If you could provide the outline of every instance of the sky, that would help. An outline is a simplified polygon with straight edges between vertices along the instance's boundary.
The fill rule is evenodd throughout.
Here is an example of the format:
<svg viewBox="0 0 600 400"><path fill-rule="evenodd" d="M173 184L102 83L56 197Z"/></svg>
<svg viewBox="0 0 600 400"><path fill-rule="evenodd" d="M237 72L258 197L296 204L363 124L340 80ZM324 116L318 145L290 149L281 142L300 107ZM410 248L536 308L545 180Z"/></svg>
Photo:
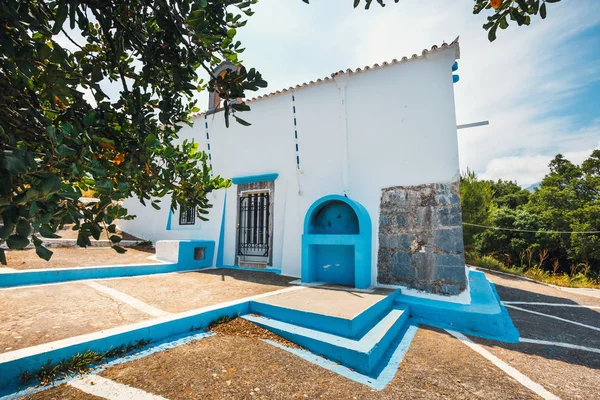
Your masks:
<svg viewBox="0 0 600 400"><path fill-rule="evenodd" d="M486 21L486 15L472 15L473 0L388 0L384 9L374 2L368 11L361 7L353 9L353 0L314 0L308 5L301 0L259 0L246 26L238 30L237 38L246 48L240 57L246 67L256 67L270 84L263 91L246 93L251 97L327 76L336 71L365 66L411 55L460 37L459 82L454 85L457 124L489 120L489 126L458 130L460 170L473 169L481 178L515 180L523 187L539 182L548 171L548 163L558 152L578 165L600 146L600 0L566 0L548 5L548 15L545 21L534 15L531 26L518 27L513 21L507 30L499 30L497 41L490 43L482 26ZM204 110L208 104L208 93L199 94L199 107ZM107 84L104 88L109 95L118 93L120 86ZM60 34L56 39L68 49L73 46Z"/></svg>
<svg viewBox="0 0 600 400"><path fill-rule="evenodd" d="M483 178L515 180L524 187L540 181L548 171L548 163L558 152L577 164L581 163L596 148L600 148L600 0L566 0L548 5L548 17L544 20L534 16L530 27L510 26L506 31L499 31L497 41L490 43L482 26L486 16L472 14L473 0L400 0L397 4L390 0L384 9L374 2L369 11L352 8L353 0L312 0L310 6L299 0L261 0L252 8L256 13L237 34L246 49L241 58L247 67L256 67L269 83L268 88L257 93L247 93L250 97L326 76L341 69L353 68L411 55L444 41L449 43L460 34L459 82L454 86L458 125L488 119L491 125L458 131L461 171L470 168ZM204 109L207 97L203 96L200 103Z"/></svg>

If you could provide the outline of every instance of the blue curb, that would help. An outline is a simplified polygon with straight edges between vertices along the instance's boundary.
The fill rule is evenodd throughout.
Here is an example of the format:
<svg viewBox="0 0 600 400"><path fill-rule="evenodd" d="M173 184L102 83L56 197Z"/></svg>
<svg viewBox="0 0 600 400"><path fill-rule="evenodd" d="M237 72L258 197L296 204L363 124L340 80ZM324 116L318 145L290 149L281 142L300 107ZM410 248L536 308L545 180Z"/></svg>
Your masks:
<svg viewBox="0 0 600 400"><path fill-rule="evenodd" d="M2 396L0 392L0 400L17 400L54 387L71 381L87 375L97 374L110 367L146 357L155 353L169 349L214 335L213 333L208 333L201 331L194 334L188 333L172 337L156 343L151 343L144 347L126 356L112 359L105 363L94 368L86 374L79 374L73 375L55 382L52 386L31 387L17 392Z"/></svg>
<svg viewBox="0 0 600 400"><path fill-rule="evenodd" d="M411 317L414 322L439 328L455 330L468 334L488 339L497 340L510 343L518 343L520 334L513 324L506 309L502 304L493 284L487 280L484 273L479 271L469 271L469 286L471 298L471 304L461 304L428 298L420 298L402 295L395 300L395 304L409 306Z"/></svg>
<svg viewBox="0 0 600 400"><path fill-rule="evenodd" d="M105 352L116 347L143 339L158 342L178 335L189 334L192 329L204 327L214 320L226 315L232 317L249 313L249 302L245 301L195 314L172 318L164 317L162 321L152 320L136 324L128 330L112 334L107 330L107 336L57 347L42 353L37 353L0 363L0 392L18 390L19 375L25 371L36 371L50 360L56 362L69 358L78 353L82 353L88 350L99 352ZM111 330L119 330L123 328L114 328Z"/></svg>
<svg viewBox="0 0 600 400"><path fill-rule="evenodd" d="M193 267L186 265L181 265L174 263L163 263L159 264L131 265L100 266L94 267L68 268L20 271L0 274L0 288L64 282L91 279L97 279L134 276L188 271L198 269L198 267Z"/></svg>
<svg viewBox="0 0 600 400"><path fill-rule="evenodd" d="M254 268L235 266L224 265L220 266L217 266L216 269L228 269L237 270L250 271L259 272L272 273L280 275L281 273L281 269L273 268Z"/></svg>
<svg viewBox="0 0 600 400"><path fill-rule="evenodd" d="M392 381L404 356L408 350L417 331L417 325L409 325L407 329L399 334L387 351L386 356L379 373L375 378L365 375L346 367L302 349L290 348L266 339L262 340L274 346L291 353L307 361L359 383L363 384L376 390L382 390Z"/></svg>

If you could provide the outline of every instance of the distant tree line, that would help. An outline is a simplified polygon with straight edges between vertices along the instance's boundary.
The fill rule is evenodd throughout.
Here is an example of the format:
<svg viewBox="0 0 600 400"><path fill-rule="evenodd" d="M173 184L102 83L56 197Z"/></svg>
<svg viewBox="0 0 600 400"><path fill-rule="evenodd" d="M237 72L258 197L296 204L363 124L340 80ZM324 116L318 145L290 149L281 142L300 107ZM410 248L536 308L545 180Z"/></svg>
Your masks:
<svg viewBox="0 0 600 400"><path fill-rule="evenodd" d="M461 176L461 195L463 211L463 222L473 224L514 230L501 230L468 225L464 226L465 245L467 252L467 260L484 256L491 257L505 265L524 269L535 268L555 274L582 274L597 280L600 273L600 233L567 233L600 231L600 150L594 150L589 158L577 166L559 154L549 163L549 172L533 192L521 188L516 182L501 180L495 181L478 179L475 173L469 170Z"/></svg>

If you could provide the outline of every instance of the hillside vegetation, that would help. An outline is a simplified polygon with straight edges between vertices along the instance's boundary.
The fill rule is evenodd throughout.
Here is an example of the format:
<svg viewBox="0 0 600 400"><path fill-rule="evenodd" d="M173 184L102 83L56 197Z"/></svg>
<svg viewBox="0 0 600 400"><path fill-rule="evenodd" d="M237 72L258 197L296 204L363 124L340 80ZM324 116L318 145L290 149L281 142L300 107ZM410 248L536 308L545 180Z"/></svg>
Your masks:
<svg viewBox="0 0 600 400"><path fill-rule="evenodd" d="M461 197L463 210L464 234L467 263L526 276L565 286L600 287L600 156L600 150L596 150L580 165L574 164L559 154L550 162L548 173L532 193L521 188L516 182L480 180L474 172L468 170L461 176Z"/></svg>

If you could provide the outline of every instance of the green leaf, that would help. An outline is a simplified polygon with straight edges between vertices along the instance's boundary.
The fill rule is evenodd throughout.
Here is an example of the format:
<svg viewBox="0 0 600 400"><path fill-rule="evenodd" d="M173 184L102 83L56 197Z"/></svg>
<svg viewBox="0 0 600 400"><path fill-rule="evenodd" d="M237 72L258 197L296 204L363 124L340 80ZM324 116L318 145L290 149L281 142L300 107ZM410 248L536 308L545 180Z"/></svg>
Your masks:
<svg viewBox="0 0 600 400"><path fill-rule="evenodd" d="M56 235L48 224L44 224L40 226L39 233L42 236L48 238L60 238L60 236Z"/></svg>
<svg viewBox="0 0 600 400"><path fill-rule="evenodd" d="M240 118L235 115L233 115L237 122L244 126L249 126L252 124Z"/></svg>
<svg viewBox="0 0 600 400"><path fill-rule="evenodd" d="M31 227L30 222L24 219L20 219L16 227L16 231L17 235L24 237L28 237L30 235L31 231Z"/></svg>
<svg viewBox="0 0 600 400"><path fill-rule="evenodd" d="M59 0L58 3L58 8L55 17L55 22L52 31L54 35L58 34L61 30L64 23L67 17L68 13L66 2L65 0Z"/></svg>
<svg viewBox="0 0 600 400"><path fill-rule="evenodd" d="M489 30L488 35L488 39L491 43L492 42L495 40L496 40L496 32L498 25L499 24L494 24L494 26Z"/></svg>
<svg viewBox="0 0 600 400"><path fill-rule="evenodd" d="M53 254L53 252L48 249L47 248L40 244L35 246L36 250L36 254L41 258L47 261L49 261Z"/></svg>
<svg viewBox="0 0 600 400"><path fill-rule="evenodd" d="M109 239L112 243L119 243L122 239L122 237L115 235L111 235Z"/></svg>
<svg viewBox="0 0 600 400"><path fill-rule="evenodd" d="M120 254L124 254L127 250L125 248L118 246L114 245L116 246L112 246L112 247L116 252Z"/></svg>
<svg viewBox="0 0 600 400"><path fill-rule="evenodd" d="M0 227L0 239L2 240L6 240L12 233L14 229L15 225L15 224L10 221L4 220L4 225Z"/></svg>
<svg viewBox="0 0 600 400"><path fill-rule="evenodd" d="M545 1L541 6L539 12L540 10L540 17L543 19L545 19L547 14L546 5Z"/></svg>
<svg viewBox="0 0 600 400"><path fill-rule="evenodd" d="M22 249L26 247L29 243L29 239L26 237L21 236L17 235L10 235L6 241L7 245L10 249Z"/></svg>

